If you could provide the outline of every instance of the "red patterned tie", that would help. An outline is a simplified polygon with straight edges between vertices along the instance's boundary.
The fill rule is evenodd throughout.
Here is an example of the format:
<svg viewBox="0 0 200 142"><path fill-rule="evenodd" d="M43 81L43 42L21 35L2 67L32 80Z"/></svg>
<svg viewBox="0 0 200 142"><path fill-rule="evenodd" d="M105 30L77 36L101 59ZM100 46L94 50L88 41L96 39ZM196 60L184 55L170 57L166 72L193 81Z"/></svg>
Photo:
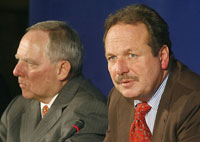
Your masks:
<svg viewBox="0 0 200 142"><path fill-rule="evenodd" d="M46 105L42 108L42 112L43 118L45 116L48 110L48 106Z"/></svg>
<svg viewBox="0 0 200 142"><path fill-rule="evenodd" d="M146 103L139 103L136 108L135 114L135 118L132 124L131 125L129 135L129 142L151 142L151 139L152 135L146 123L145 118L146 113L152 108Z"/></svg>

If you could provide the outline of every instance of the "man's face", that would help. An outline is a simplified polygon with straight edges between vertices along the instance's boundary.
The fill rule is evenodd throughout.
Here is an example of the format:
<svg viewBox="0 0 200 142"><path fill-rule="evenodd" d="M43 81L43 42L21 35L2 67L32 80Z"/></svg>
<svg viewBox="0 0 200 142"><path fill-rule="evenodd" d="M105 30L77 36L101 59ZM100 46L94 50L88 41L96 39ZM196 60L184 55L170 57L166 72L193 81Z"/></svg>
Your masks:
<svg viewBox="0 0 200 142"><path fill-rule="evenodd" d="M55 87L57 82L56 73L56 65L52 63L46 55L45 53L45 49L49 41L48 34L49 33L37 30L32 30L34 31L30 31L24 35L19 45L16 55L16 59L18 59L18 62L13 71L14 76L18 77L18 79L19 85L22 91L22 95L26 98L31 99L35 99L40 101L44 100L48 100L48 98L52 98L57 92L55 92Z"/></svg>
<svg viewBox="0 0 200 142"><path fill-rule="evenodd" d="M160 54L155 58L152 53L151 48L148 44L148 34L145 24L140 23L133 25L127 24L117 24L111 27L108 32L105 41L105 53L108 63L108 69L115 87L121 92L123 96L136 99L143 101L147 101L156 90L162 81L164 76L161 63L163 56Z"/></svg>

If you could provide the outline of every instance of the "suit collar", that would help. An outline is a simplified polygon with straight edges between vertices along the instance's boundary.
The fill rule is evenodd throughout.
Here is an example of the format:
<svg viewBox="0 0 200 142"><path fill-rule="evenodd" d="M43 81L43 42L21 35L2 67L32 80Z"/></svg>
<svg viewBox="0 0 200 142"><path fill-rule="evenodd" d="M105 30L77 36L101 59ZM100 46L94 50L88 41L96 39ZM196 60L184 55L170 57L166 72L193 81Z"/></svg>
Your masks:
<svg viewBox="0 0 200 142"><path fill-rule="evenodd" d="M176 61L174 60L171 67L169 71L169 77L166 86L159 104L158 111L156 117L153 133L152 141L162 141L163 136L164 132L164 131L168 117L169 114L170 104L172 101L174 86L175 82L176 82L179 71L179 67L176 65Z"/></svg>
<svg viewBox="0 0 200 142"><path fill-rule="evenodd" d="M63 110L66 108L73 98L80 85L82 78L81 76L77 77L76 77L70 80L63 88L54 102L49 110L45 116L39 123L35 129L32 135L32 142L36 142L37 141L48 132L48 130L52 128L53 126L59 119L62 115Z"/></svg>
<svg viewBox="0 0 200 142"><path fill-rule="evenodd" d="M49 109L49 111L42 120L41 120L32 134L32 137L31 142L36 142L40 140L43 136L47 134L50 129L54 126L57 121L58 121L62 114L62 109L58 109L55 107L51 107L51 109Z"/></svg>
<svg viewBox="0 0 200 142"><path fill-rule="evenodd" d="M74 96L74 95L77 91L81 83L83 77L80 75L81 76L74 77L71 79L70 80L63 88L60 92L54 103L53 102L52 106L65 106L71 101Z"/></svg>

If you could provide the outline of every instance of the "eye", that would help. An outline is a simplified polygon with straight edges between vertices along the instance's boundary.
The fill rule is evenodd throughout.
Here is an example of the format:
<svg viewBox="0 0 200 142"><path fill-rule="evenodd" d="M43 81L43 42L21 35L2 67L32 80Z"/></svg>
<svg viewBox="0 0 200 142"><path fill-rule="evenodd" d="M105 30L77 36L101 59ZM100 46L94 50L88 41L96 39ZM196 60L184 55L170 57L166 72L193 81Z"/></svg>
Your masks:
<svg viewBox="0 0 200 142"><path fill-rule="evenodd" d="M25 64L26 62L27 67L31 69L36 67L38 65L36 63L31 60L24 60Z"/></svg>
<svg viewBox="0 0 200 142"><path fill-rule="evenodd" d="M107 59L109 61L114 61L116 58L116 56L108 56Z"/></svg>
<svg viewBox="0 0 200 142"><path fill-rule="evenodd" d="M129 56L130 58L134 58L136 55L132 53L130 53Z"/></svg>

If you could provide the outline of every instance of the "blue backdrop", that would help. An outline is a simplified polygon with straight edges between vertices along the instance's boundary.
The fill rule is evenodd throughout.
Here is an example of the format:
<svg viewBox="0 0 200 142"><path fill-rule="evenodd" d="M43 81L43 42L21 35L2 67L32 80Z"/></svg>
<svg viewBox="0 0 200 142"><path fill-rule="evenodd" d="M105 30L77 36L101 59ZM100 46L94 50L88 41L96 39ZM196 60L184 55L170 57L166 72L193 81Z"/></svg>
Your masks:
<svg viewBox="0 0 200 142"><path fill-rule="evenodd" d="M109 74L107 70L107 63L105 59L104 53L104 49L102 39L104 32L104 22L106 17L111 13L118 9L130 4L137 3L143 3L148 5L152 7L157 10L164 19L168 22L170 30L170 34L172 43L172 49L177 59L181 60L181 61L187 65L194 71L200 74L200 59L199 61L200 45L199 43L200 39L200 0L183 0L185 1L177 0L30 0L30 19L29 21L30 25L34 24L37 22L47 20L58 20L65 21L78 32L84 45L85 51L83 73L86 78L90 80L107 96L109 92L113 85L110 78Z"/></svg>

